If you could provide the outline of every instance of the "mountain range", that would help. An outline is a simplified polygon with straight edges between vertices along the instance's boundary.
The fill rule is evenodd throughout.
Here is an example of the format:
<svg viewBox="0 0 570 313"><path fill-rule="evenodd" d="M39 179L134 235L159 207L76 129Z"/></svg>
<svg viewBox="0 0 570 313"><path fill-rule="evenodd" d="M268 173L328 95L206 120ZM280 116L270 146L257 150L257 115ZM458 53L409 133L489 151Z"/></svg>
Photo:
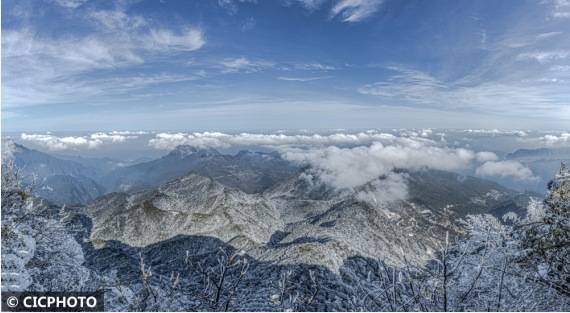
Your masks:
<svg viewBox="0 0 570 313"><path fill-rule="evenodd" d="M430 170L408 173L409 198L380 205L359 199L360 190L335 190L317 181L307 182L311 168L302 168L288 178L275 184L262 193L252 194L220 182L213 178L191 173L171 180L155 188L131 193L119 192L109 194L88 205L86 211L93 221L91 240L102 247L106 241L117 240L132 246L147 246L181 235L208 236L232 243L258 257L277 262L298 262L325 266L334 271L338 270L346 258L357 256L386 259L389 264L402 264L404 257L415 264L420 264L431 257L447 231L457 235L463 232L458 221L468 214L494 214L500 217L511 210L523 215L531 195L517 193L492 182L447 172ZM379 187L371 184L361 187L369 191Z"/></svg>
<svg viewBox="0 0 570 313"><path fill-rule="evenodd" d="M24 175L36 174L42 183L32 187L33 196L15 187L3 189L2 214L11 218L3 220L3 230L12 240L2 246L13 259L2 268L23 275L6 278L16 286L41 289L50 284L59 288L92 288L103 285L113 285L106 294L107 307L123 310L147 310L131 305L146 303L147 286L153 286L154 299L178 299L176 303L160 304L160 308L174 310L222 310L225 305L233 308L276 310L291 308L310 310L350 310L360 307L356 300L364 288L380 288L400 268L429 268L440 255L442 246L450 238L462 238L467 232L465 221L472 213L493 216L500 220L515 213L520 217L527 215L527 207L539 197L535 194L518 192L484 179L438 170L395 171L406 185L406 196L387 200L362 195L382 195L391 177L383 176L354 188L335 188L321 181L315 168L293 164L274 153L243 151L231 156L213 150L181 145L160 159L126 166L109 159L84 159L56 156L14 145L11 152L14 163ZM221 291L220 303L213 292L200 296L202 290L216 290L208 279L226 266L228 285L240 284L240 290L225 289ZM27 207L32 207L39 213L12 230L10 219L19 220ZM49 238L61 238L46 241L44 236L28 235L28 229L47 229ZM97 187L88 200L81 190L90 184ZM387 302L372 303L364 307L388 310ZM34 264L51 264L38 273ZM53 193L44 192L47 187L53 188ZM26 257L26 248L34 258ZM73 269L73 274L62 269Z"/></svg>

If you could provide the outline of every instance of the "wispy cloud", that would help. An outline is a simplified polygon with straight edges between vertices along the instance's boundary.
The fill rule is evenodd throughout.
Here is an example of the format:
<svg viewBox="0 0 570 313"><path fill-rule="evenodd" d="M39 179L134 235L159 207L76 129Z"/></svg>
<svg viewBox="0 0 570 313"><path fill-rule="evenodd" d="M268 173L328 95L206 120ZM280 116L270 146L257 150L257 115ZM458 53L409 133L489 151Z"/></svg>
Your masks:
<svg viewBox="0 0 570 313"><path fill-rule="evenodd" d="M474 134L478 134L496 136L513 136L524 137L528 136L528 133L522 130L514 130L494 129L465 129L462 131L467 133Z"/></svg>
<svg viewBox="0 0 570 313"><path fill-rule="evenodd" d="M225 73L235 73L239 72L252 73L260 71L266 69L271 68L275 65L273 62L262 60L257 60L253 61L245 57L239 57L237 58L227 58L221 61L222 71Z"/></svg>
<svg viewBox="0 0 570 313"><path fill-rule="evenodd" d="M75 9L81 6L89 0L53 0L55 3L61 6L66 8Z"/></svg>
<svg viewBox="0 0 570 313"><path fill-rule="evenodd" d="M566 104L561 100L570 97L570 90L552 80L547 81L503 80L489 80L468 78L454 81L443 81L425 72L401 67L389 67L397 73L386 80L358 87L358 93L379 97L386 103L415 105L426 106L434 108L444 108L456 110L470 110L500 114L520 115L532 115L551 116Z"/></svg>
<svg viewBox="0 0 570 313"><path fill-rule="evenodd" d="M363 20L369 17L376 12L379 8L383 1L381 0L340 0L332 7L331 12L331 17L339 17L342 21L347 22L358 22Z"/></svg>
<svg viewBox="0 0 570 313"><path fill-rule="evenodd" d="M297 0L296 2L300 3L302 7L311 12L315 11L323 7L330 8L329 16L333 19L339 20L343 22L353 23L362 21L368 18L378 11L384 0L336 0L332 1L326 0ZM330 3L332 6L325 5Z"/></svg>
<svg viewBox="0 0 570 313"><path fill-rule="evenodd" d="M186 28L178 32L166 29L151 29L149 35L143 39L144 41L142 47L146 47L147 49L164 53L183 51L193 51L201 48L205 43L205 39L202 30L192 27L186 27Z"/></svg>
<svg viewBox="0 0 570 313"><path fill-rule="evenodd" d="M41 36L33 27L7 30L3 30L2 43L3 79L3 104L7 107L11 107L49 103L68 103L104 92L104 86L93 85L92 74L104 70L112 70L140 65L159 57L198 50L205 44L205 36L200 28L184 25L176 29L172 29L159 26L153 26L142 16L128 15L122 7L115 10L93 11L78 14L93 22L96 30L83 35L71 34L57 34L52 37Z"/></svg>
<svg viewBox="0 0 570 313"><path fill-rule="evenodd" d="M294 69L312 71L330 71L338 69L334 66L326 64L318 63L297 63L293 65Z"/></svg>
<svg viewBox="0 0 570 313"><path fill-rule="evenodd" d="M556 50L554 51L544 51L530 52L522 53L517 56L517 59L522 60L534 60L540 63L547 63L568 58L570 58L570 50Z"/></svg>

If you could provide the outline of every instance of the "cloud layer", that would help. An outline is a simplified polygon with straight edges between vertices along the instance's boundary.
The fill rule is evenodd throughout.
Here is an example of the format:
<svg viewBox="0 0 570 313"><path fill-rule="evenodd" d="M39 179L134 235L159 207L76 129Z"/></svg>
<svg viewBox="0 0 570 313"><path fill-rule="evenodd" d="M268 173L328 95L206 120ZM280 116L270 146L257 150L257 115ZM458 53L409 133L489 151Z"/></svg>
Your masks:
<svg viewBox="0 0 570 313"><path fill-rule="evenodd" d="M540 140L547 144L548 145L559 145L563 144L570 143L570 133L566 132L564 132L558 135L553 135L551 134L540 137Z"/></svg>
<svg viewBox="0 0 570 313"><path fill-rule="evenodd" d="M184 144L205 148L228 148L234 146L264 146L273 148L280 152L285 159L304 165L310 165L312 175L320 181L339 190L358 189L358 198L376 205L381 203L404 199L407 194L406 176L397 170L410 170L433 169L451 171L459 171L472 169L477 165L476 174L482 176L510 177L521 180L535 179L532 171L517 161L501 161L495 153L487 151L478 152L463 148L449 148L444 141L436 141L432 139L433 131L429 129L416 131L397 131L398 135L371 130L356 133L306 134L289 135L285 134L255 134L251 133L229 134L216 132L174 133L159 133L149 140L149 145L158 149L171 149ZM497 131L491 134L523 135L519 132Z"/></svg>
<svg viewBox="0 0 570 313"><path fill-rule="evenodd" d="M126 140L138 138L138 135L145 133L143 132L115 131L107 133L103 132L98 132L85 136L57 136L49 134L32 134L22 133L19 138L24 141L30 142L52 151L74 149L92 149L97 148L104 144L125 142Z"/></svg>
<svg viewBox="0 0 570 313"><path fill-rule="evenodd" d="M488 161L476 169L476 174L482 176L509 177L516 179L523 180L536 180L537 178L530 169L518 161L507 160L505 161Z"/></svg>
<svg viewBox="0 0 570 313"><path fill-rule="evenodd" d="M391 174L395 169L416 170L427 168L443 170L456 170L465 168L477 157L473 151L461 148L453 149L437 146L428 141L405 138L399 138L388 145L379 142L375 142L369 146L362 146L351 148L341 148L333 146L324 148L306 149L290 149L283 152L284 158L299 163L308 164L318 172L321 180L326 183L337 188L354 188L372 181L381 176Z"/></svg>
<svg viewBox="0 0 570 313"><path fill-rule="evenodd" d="M352 134L348 133L338 133L327 135L314 134L310 135L261 134L243 133L234 135L217 132L171 133L160 133L148 142L153 148L169 150L184 144L200 147L206 147L221 148L233 146L251 146L255 145L266 146L305 145L341 145L348 144L353 145L368 144L377 141L388 141L395 140L397 136L387 133L382 133L371 131Z"/></svg>

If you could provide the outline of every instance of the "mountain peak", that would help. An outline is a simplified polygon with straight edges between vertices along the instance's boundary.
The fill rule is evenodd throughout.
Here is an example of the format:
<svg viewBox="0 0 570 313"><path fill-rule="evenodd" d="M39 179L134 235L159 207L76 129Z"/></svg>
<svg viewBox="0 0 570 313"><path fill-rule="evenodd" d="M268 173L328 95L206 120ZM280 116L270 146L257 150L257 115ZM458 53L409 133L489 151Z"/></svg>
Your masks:
<svg viewBox="0 0 570 313"><path fill-rule="evenodd" d="M215 149L213 148L199 148L189 145L178 145L174 150L170 152L170 155L176 156L180 158L185 158L191 155L200 155L198 156L203 157L216 156L221 154Z"/></svg>

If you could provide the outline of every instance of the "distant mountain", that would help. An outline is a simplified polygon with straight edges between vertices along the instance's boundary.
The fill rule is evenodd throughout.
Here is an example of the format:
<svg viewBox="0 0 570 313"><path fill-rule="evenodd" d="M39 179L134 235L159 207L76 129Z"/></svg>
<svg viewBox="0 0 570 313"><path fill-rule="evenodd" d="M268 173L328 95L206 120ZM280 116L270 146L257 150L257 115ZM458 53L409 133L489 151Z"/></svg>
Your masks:
<svg viewBox="0 0 570 313"><path fill-rule="evenodd" d="M488 181L440 171L423 171L405 174L409 187L409 198L395 202L374 204L362 200L358 195L362 190L373 191L376 185L367 184L353 190L335 190L319 182L307 167L270 188L262 194L248 194L236 188L225 185L213 179L194 174L176 178L154 189L133 194L115 193L104 196L87 208L94 223L91 239L102 247L108 240L116 240L135 246L142 246L163 241L178 235L205 235L246 245L253 255L284 263L294 262L325 266L336 272L350 256L361 256L382 259L393 265L402 264L405 256L409 262L420 264L431 257L447 231L457 235L462 232L459 220L467 214L488 213L501 215L509 211L523 212L529 198ZM200 154L209 158L215 154L211 151Z"/></svg>
<svg viewBox="0 0 570 313"><path fill-rule="evenodd" d="M269 153L242 151L234 155L224 155L213 149L200 149L185 145L178 147L162 158L117 169L105 177L106 185L109 190L132 191L146 189L160 185L174 178L179 177L191 172L210 177L227 186L238 188L248 193L255 193L263 191L277 182L284 179L296 171L296 167L288 161L284 160L277 153Z"/></svg>
<svg viewBox="0 0 570 313"><path fill-rule="evenodd" d="M172 179L192 172L212 178L226 186L235 187L248 193L258 193L285 179L297 170L296 166L282 158L276 153L241 151L235 155L224 155L213 149L200 149L189 146L179 146L164 157L146 162L125 166L119 161L108 158L91 158L78 156L60 155L54 156L50 154L27 148L12 141L3 142L4 150L10 150L16 167L20 169L24 184L34 184L37 195L58 204L86 204L107 192L116 191L138 191L158 186Z"/></svg>
<svg viewBox="0 0 570 313"><path fill-rule="evenodd" d="M60 159L73 161L82 165L89 168L95 169L99 172L103 173L107 173L112 171L120 167L124 166L124 162L110 158L105 157L103 158L85 157L77 155L54 154L54 156Z"/></svg>
<svg viewBox="0 0 570 313"><path fill-rule="evenodd" d="M409 173L408 185L409 191L409 201L417 205L424 206L433 211L438 211L446 207L455 216L461 218L469 214L481 214L488 213L500 218L507 212L514 212L520 215L525 215L527 202L531 196L540 197L538 194L522 193L512 190L492 181L470 176L465 176L450 172L435 170L427 170Z"/></svg>
<svg viewBox="0 0 570 313"><path fill-rule="evenodd" d="M498 179L497 181L503 185L515 188L519 190L531 190L542 194L546 193L546 186L548 182L557 172L560 167L561 162L570 163L570 147L563 148L550 148L528 149L519 149L505 156L510 160L516 160L524 164L531 169L534 174L540 179L529 181L514 181L507 179Z"/></svg>
<svg viewBox="0 0 570 313"><path fill-rule="evenodd" d="M513 152L506 155L506 159L519 160L531 161L542 160L551 160L558 159L563 160L570 159L570 148L539 148L537 149L519 149Z"/></svg>
<svg viewBox="0 0 570 313"><path fill-rule="evenodd" d="M133 246L146 246L181 234L213 236L227 241L236 237L249 243L260 244L268 241L272 233L283 227L277 211L261 196L248 194L235 188L227 187L209 178L194 174L190 174L171 181L153 190L131 194L123 193L111 193L97 200L86 209L94 222L91 238L95 241L118 240Z"/></svg>
<svg viewBox="0 0 570 313"><path fill-rule="evenodd" d="M82 176L60 175L52 175L46 177L39 185L34 188L34 193L40 197L44 198L55 204L87 204L105 193L105 189L93 180L87 177Z"/></svg>
<svg viewBox="0 0 570 313"><path fill-rule="evenodd" d="M23 146L10 141L3 143L3 149L10 149L11 158L13 159L14 165L19 171L23 184L28 186L32 186L34 191L37 195L50 201L56 204L85 204L104 194L105 190L97 181L102 177L102 172L97 169L83 165L74 161L61 159L39 151L27 148Z"/></svg>

